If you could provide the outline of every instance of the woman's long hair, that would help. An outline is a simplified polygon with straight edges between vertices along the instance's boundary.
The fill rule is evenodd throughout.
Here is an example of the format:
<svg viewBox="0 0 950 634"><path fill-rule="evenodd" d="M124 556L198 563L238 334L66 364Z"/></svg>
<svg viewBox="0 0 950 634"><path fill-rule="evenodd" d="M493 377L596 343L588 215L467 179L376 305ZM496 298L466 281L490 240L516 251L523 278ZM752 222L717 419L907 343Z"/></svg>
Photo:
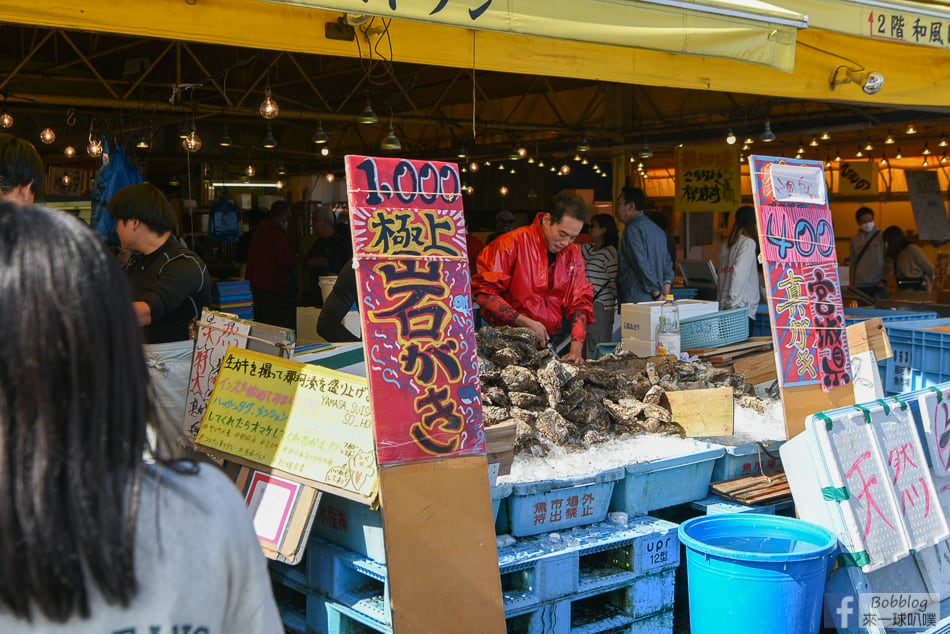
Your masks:
<svg viewBox="0 0 950 634"><path fill-rule="evenodd" d="M756 216L754 206L745 205L738 208L735 215L735 221L731 232L727 240L727 244L730 248L735 245L741 235L745 235L757 242Z"/></svg>
<svg viewBox="0 0 950 634"><path fill-rule="evenodd" d="M895 224L886 228L882 234L886 254L889 258L896 259L909 244L903 230Z"/></svg>
<svg viewBox="0 0 950 634"><path fill-rule="evenodd" d="M603 247L612 246L617 249L619 242L619 231L614 217L605 213L594 214L590 222L604 229L603 243Z"/></svg>
<svg viewBox="0 0 950 634"><path fill-rule="evenodd" d="M0 607L28 621L36 608L51 620L63 622L75 615L89 616L89 580L109 602L127 606L137 591L134 563L135 523L143 474L143 451L146 445L146 422L153 413L142 339L123 272L92 231L67 213L36 207L19 208L3 203L0 212L0 450Z"/></svg>

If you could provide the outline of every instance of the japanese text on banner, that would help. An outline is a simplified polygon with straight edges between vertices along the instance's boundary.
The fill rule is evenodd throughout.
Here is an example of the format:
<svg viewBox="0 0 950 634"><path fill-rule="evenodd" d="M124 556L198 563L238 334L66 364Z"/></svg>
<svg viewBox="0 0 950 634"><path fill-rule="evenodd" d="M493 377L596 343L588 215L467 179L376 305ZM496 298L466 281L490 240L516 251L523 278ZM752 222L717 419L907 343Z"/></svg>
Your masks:
<svg viewBox="0 0 950 634"><path fill-rule="evenodd" d="M356 156L347 157L348 194L360 293L360 304L380 464L485 453L485 441L477 367L465 232L458 171L454 164Z"/></svg>

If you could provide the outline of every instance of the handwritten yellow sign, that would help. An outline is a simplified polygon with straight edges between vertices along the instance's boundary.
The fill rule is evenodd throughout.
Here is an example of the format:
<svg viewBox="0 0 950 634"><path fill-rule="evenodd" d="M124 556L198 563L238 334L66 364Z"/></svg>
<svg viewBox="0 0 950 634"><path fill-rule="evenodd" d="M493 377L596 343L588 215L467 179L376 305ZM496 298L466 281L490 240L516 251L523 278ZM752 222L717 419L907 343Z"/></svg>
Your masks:
<svg viewBox="0 0 950 634"><path fill-rule="evenodd" d="M333 486L367 498L374 497L379 486L368 384L366 379L317 366L305 364L253 351L231 347L223 361L211 399L202 419L196 442L204 447L268 466L308 480Z"/></svg>

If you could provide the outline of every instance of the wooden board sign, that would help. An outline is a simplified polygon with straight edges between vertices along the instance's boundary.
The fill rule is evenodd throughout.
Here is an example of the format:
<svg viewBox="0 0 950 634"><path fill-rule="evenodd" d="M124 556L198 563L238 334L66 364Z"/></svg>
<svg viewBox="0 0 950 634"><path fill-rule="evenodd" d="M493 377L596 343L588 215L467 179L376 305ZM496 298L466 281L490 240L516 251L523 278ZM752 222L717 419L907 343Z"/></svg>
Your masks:
<svg viewBox="0 0 950 634"><path fill-rule="evenodd" d="M374 499L378 488L378 475L375 457L372 420L366 379L318 366L300 363L253 351L230 348L222 363L211 399L203 417L196 441L198 445L251 464L266 465L302 483L320 487L324 485L332 490L367 503Z"/></svg>
<svg viewBox="0 0 950 634"><path fill-rule="evenodd" d="M359 293L359 300L376 430L379 465L486 453L472 312L471 282L466 250L466 235L458 169L455 164L392 158L346 156L347 188Z"/></svg>
<svg viewBox="0 0 950 634"><path fill-rule="evenodd" d="M822 161L760 156L749 156L758 235L764 269L766 294L774 342L778 378L786 417L786 432L789 439L804 430L805 418L810 414L853 402L852 377L835 248L835 239Z"/></svg>

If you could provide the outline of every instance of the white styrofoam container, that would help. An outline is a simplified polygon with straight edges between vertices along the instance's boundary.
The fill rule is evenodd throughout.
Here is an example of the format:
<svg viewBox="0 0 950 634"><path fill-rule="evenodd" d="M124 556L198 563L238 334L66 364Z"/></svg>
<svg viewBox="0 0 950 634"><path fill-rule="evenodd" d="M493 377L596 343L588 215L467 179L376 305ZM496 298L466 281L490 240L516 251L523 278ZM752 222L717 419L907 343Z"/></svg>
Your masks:
<svg viewBox="0 0 950 634"><path fill-rule="evenodd" d="M909 410L880 401L866 403L860 408L845 408L807 417L804 431L784 444L780 453L799 517L828 528L838 535L842 551L862 560L861 570L866 573L887 567L947 538L950 531L943 513L931 513L924 497L934 498L935 486L924 461L923 449Z"/></svg>
<svg viewBox="0 0 950 634"><path fill-rule="evenodd" d="M662 301L653 301L633 304L629 303L621 304L621 339L651 340L655 338L655 333L659 318ZM701 300L684 299L676 301L680 320L716 312L719 308L718 302Z"/></svg>
<svg viewBox="0 0 950 634"><path fill-rule="evenodd" d="M622 340L622 350L631 352L639 357L648 357L656 355L656 342L655 338L642 340L624 337Z"/></svg>

